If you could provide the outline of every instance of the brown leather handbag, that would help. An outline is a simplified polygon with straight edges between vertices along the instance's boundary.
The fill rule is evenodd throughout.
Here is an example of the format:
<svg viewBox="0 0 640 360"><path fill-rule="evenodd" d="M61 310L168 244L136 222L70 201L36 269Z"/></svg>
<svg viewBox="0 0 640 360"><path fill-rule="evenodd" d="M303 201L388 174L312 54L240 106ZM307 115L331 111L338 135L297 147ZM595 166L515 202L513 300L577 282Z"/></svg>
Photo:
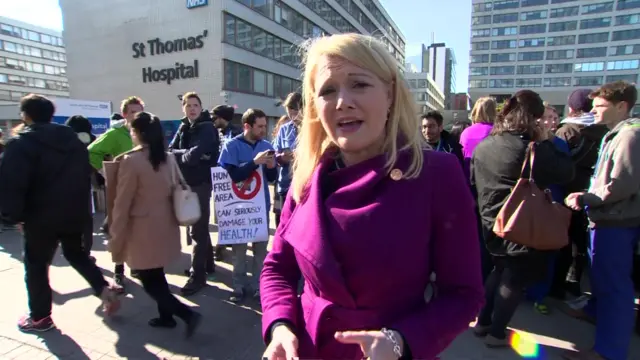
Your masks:
<svg viewBox="0 0 640 360"><path fill-rule="evenodd" d="M563 248L569 244L568 232L571 215L571 211L560 203L554 202L548 189L541 190L536 184L533 178L533 168L535 160L535 143L531 142L526 151L520 178L498 214L492 231L498 236L513 243L526 246L538 250L555 250ZM529 163L529 175L524 174Z"/></svg>

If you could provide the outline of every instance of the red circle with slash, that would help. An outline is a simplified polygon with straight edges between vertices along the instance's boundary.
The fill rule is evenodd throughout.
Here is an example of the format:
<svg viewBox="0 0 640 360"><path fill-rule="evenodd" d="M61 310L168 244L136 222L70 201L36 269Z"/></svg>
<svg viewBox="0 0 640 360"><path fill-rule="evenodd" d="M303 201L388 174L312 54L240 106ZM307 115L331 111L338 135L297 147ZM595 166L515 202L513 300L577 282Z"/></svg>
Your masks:
<svg viewBox="0 0 640 360"><path fill-rule="evenodd" d="M260 190L262 181L261 177L257 171L254 171L244 182L238 183L232 182L232 189L235 195L239 198L243 200L251 200L257 195ZM251 185L255 181L256 185L254 189L251 189Z"/></svg>

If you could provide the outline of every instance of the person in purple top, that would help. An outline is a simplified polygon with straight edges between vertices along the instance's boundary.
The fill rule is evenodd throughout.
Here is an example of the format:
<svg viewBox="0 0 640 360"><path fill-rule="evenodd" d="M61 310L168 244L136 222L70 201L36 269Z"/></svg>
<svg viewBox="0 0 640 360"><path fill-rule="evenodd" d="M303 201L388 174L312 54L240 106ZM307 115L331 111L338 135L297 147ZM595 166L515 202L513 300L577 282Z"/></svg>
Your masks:
<svg viewBox="0 0 640 360"><path fill-rule="evenodd" d="M261 272L262 334L267 347L263 356L270 360L299 357L305 359L435 359L458 335L466 330L483 304L484 295L480 273L479 245L474 214L474 202L456 156L428 149L420 133L416 105L394 58L382 43L370 37L357 34L340 34L316 39L307 51L304 79L304 112L294 158L292 184L283 207L281 221ZM305 288L298 297L297 287L302 275Z"/></svg>
<svg viewBox="0 0 640 360"><path fill-rule="evenodd" d="M462 146L462 150L464 161L464 165L466 173L469 174L469 166L471 157L476 146L490 134L496 115L496 100L490 97L481 97L476 101L471 113L472 125L464 130L460 136L460 145Z"/></svg>

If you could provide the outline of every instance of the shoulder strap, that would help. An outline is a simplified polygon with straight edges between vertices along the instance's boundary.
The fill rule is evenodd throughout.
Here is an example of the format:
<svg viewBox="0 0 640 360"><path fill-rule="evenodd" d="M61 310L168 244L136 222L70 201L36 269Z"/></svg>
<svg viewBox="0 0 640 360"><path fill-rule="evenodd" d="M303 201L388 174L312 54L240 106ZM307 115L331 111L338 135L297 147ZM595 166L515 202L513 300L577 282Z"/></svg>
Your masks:
<svg viewBox="0 0 640 360"><path fill-rule="evenodd" d="M525 157L523 161L520 178L527 178L531 181L533 181L533 169L535 154L535 142L531 141L528 145L525 153ZM529 173L530 174L526 175L527 164L529 164Z"/></svg>
<svg viewBox="0 0 640 360"><path fill-rule="evenodd" d="M169 165L171 169L171 182L174 187L181 186L183 190L188 188L187 184L184 179L174 154L168 153L167 156L169 160L170 164Z"/></svg>

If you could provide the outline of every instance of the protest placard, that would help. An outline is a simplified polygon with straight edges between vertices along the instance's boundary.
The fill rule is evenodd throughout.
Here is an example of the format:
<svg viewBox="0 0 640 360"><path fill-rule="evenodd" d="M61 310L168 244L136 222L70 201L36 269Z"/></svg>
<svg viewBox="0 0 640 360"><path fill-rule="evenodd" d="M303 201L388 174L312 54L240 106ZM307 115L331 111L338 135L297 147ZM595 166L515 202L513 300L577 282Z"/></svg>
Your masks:
<svg viewBox="0 0 640 360"><path fill-rule="evenodd" d="M218 233L218 245L223 245L243 243L268 241L269 236L268 227L263 174L260 168L254 171L247 180L237 183L233 182L227 171L221 167L215 167L211 169L214 206L214 210L217 217Z"/></svg>

